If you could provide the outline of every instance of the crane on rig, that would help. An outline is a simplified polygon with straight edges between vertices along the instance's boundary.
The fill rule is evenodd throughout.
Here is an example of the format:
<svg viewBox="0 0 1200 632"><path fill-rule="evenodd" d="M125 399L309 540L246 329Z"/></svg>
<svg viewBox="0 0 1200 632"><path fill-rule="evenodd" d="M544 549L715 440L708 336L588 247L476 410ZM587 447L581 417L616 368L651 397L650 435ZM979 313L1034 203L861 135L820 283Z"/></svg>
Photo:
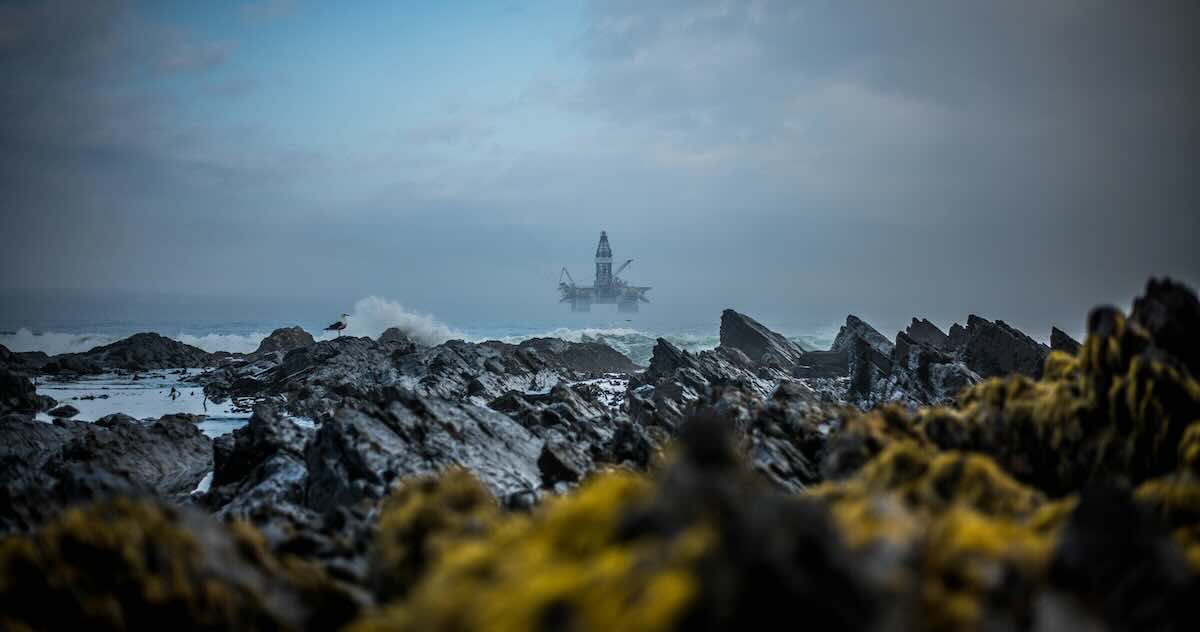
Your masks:
<svg viewBox="0 0 1200 632"><path fill-rule="evenodd" d="M627 259L614 273L612 269L612 254L606 232L602 231L595 259L595 280L593 286L578 286L565 266L560 273L559 290L562 296L559 302L569 302L573 312L588 312L593 304L617 304L619 312L637 312L640 304L650 302L644 294L652 288L645 286L631 286L618 276L632 263L634 259Z"/></svg>

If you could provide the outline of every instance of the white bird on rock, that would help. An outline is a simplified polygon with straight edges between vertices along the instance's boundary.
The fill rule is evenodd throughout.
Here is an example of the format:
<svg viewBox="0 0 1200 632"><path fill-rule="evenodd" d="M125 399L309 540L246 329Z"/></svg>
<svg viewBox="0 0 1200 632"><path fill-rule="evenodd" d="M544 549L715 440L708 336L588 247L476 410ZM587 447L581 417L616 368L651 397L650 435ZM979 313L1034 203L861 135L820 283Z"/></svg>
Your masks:
<svg viewBox="0 0 1200 632"><path fill-rule="evenodd" d="M350 316L350 315L343 313L338 321L327 326L323 331L333 331L337 332L337 336L340 337L340 332L347 327L347 320Z"/></svg>

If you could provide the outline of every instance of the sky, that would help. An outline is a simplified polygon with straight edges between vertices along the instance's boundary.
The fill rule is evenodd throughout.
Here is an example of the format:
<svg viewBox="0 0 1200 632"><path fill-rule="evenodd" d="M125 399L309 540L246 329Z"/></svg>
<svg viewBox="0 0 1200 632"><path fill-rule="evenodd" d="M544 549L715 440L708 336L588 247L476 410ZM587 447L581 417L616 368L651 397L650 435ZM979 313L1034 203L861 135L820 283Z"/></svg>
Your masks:
<svg viewBox="0 0 1200 632"><path fill-rule="evenodd" d="M167 298L137 302L139 318L169 318L181 310L242 310L286 320L290 309L335 316L363 296L383 296L451 323L507 321L573 322L554 290L562 267L587 280L599 232L607 229L617 260L635 259L625 278L654 288L639 319L662 325L716 321L725 306L790 326L832 322L853 311L886 329L922 315L946 325L971 313L1004 320L1044 337L1052 323L1078 332L1091 305L1129 303L1152 274L1200 284L1200 71L1200 4L1187 1L1123 2L1081 0L733 1L568 0L355 2L260 0L248 2L0 1L0 298L0 317L32 319L82 293Z"/></svg>

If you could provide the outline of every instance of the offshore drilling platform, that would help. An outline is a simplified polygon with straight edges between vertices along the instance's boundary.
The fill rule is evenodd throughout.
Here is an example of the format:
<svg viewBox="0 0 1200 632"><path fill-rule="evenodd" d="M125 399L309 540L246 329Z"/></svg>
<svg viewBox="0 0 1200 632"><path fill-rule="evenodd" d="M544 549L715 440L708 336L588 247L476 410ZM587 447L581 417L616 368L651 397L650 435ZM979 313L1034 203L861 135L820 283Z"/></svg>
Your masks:
<svg viewBox="0 0 1200 632"><path fill-rule="evenodd" d="M595 280L593 286L578 286L565 267L561 271L559 282L559 290L562 295L560 302L570 302L572 312L589 312L592 304L617 304L619 312L637 312L641 302L650 303L645 294L651 287L630 286L618 276L632 263L632 259L627 260L614 272L612 268L613 258L606 232L602 231L595 257Z"/></svg>

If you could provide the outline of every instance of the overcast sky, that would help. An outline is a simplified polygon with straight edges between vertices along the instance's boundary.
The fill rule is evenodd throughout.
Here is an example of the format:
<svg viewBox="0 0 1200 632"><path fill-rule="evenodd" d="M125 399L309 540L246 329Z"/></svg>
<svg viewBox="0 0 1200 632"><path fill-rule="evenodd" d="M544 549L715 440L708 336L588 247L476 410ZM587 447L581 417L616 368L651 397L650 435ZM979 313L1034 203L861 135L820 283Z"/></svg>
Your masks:
<svg viewBox="0 0 1200 632"><path fill-rule="evenodd" d="M1090 305L1128 302L1151 274L1200 282L1200 2L1068 0L815 2L580 1L482 2L150 2L0 1L0 289L101 288L286 304L299 298L323 304L333 313L365 295L385 296L452 322L552 317L570 321L554 290L561 266L587 279L599 230L608 230L616 259L635 258L626 278L653 287L645 318L694 322L729 305L777 322L824 322L851 311L890 325L924 314L944 323L971 312L1012 322L1039 334L1053 322L1076 330Z"/></svg>

